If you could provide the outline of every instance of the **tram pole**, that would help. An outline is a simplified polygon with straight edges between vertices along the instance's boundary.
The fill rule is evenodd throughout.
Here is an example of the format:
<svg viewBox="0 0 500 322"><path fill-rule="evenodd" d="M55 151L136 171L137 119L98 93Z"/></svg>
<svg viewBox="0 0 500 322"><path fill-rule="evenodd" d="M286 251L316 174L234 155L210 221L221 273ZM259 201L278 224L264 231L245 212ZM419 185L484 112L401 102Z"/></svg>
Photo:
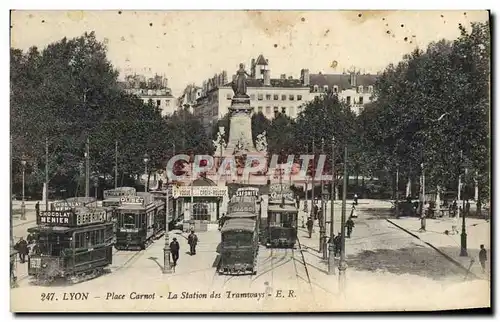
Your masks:
<svg viewBox="0 0 500 322"><path fill-rule="evenodd" d="M328 275L335 275L335 263L334 240L334 210L335 188L335 139L333 136L331 141L332 149L332 159L331 163L332 169L331 192L331 199L330 203L331 205L331 209L330 216L331 214L330 225L330 241L328 245L329 254L328 261Z"/></svg>
<svg viewBox="0 0 500 322"><path fill-rule="evenodd" d="M49 205L48 207L49 201L48 203L49 195L49 187L48 189L49 181L49 177L48 173L49 169L48 160L49 162L48 145L48 137L46 138L45 147L46 152L45 159L45 210L48 211L49 209Z"/></svg>
<svg viewBox="0 0 500 322"><path fill-rule="evenodd" d="M167 190L165 203L166 207L165 212L165 244L163 249L164 255L163 275L164 274L168 274L172 273L172 269L170 259L170 255L169 234L169 211L170 207L169 203L170 191L172 190L167 187Z"/></svg>
<svg viewBox="0 0 500 322"><path fill-rule="evenodd" d="M87 137L86 144L85 160L86 164L86 170L85 189L85 197L89 197L90 195L90 173L89 154L89 137Z"/></svg>
<svg viewBox="0 0 500 322"><path fill-rule="evenodd" d="M345 280L346 282L345 272L347 268L345 256L345 228L346 206L348 177L347 176L347 145L344 148L344 162L343 185L343 195L342 202L341 225L341 250L339 266L339 286L341 294L344 294L345 288Z"/></svg>
<svg viewBox="0 0 500 322"><path fill-rule="evenodd" d="M118 174L118 142L119 141L115 140L115 172L114 185L115 189L117 188Z"/></svg>
<svg viewBox="0 0 500 322"><path fill-rule="evenodd" d="M312 191L311 198L311 217L313 221L315 220L314 213L314 203L315 199L314 190L315 184L314 179L315 159L315 142L313 138L312 147L313 161L311 174L311 187Z"/></svg>
<svg viewBox="0 0 500 322"><path fill-rule="evenodd" d="M327 253L325 240L326 238L326 210L325 203L324 186L322 168L321 171L321 177L320 181L321 187L321 217L317 218L319 219L320 232L319 243L319 251L322 252L324 261L325 260L327 260ZM324 140L322 137L321 144L321 155L325 154L324 153Z"/></svg>

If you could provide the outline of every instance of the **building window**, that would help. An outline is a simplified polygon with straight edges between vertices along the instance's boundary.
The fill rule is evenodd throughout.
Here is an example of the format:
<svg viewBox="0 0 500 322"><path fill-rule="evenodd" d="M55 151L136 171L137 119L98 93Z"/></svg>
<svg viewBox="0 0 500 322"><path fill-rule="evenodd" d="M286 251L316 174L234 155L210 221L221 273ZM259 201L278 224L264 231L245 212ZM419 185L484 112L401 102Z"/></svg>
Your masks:
<svg viewBox="0 0 500 322"><path fill-rule="evenodd" d="M266 106L266 114L270 114L271 112L271 107L270 106Z"/></svg>
<svg viewBox="0 0 500 322"><path fill-rule="evenodd" d="M152 105L153 104L153 100L152 99L148 99L148 104Z"/></svg>
<svg viewBox="0 0 500 322"><path fill-rule="evenodd" d="M274 113L278 113L279 111L278 107L276 105L274 108Z"/></svg>
<svg viewBox="0 0 500 322"><path fill-rule="evenodd" d="M294 99L294 95L289 95L289 100L293 101Z"/></svg>
<svg viewBox="0 0 500 322"><path fill-rule="evenodd" d="M271 94L266 94L266 100L271 100Z"/></svg>
<svg viewBox="0 0 500 322"><path fill-rule="evenodd" d="M324 85L323 87L323 91L326 92L328 92L328 85Z"/></svg>
<svg viewBox="0 0 500 322"><path fill-rule="evenodd" d="M274 100L279 100L279 95L278 94L274 94L274 98L273 96Z"/></svg>
<svg viewBox="0 0 500 322"><path fill-rule="evenodd" d="M313 90L314 92L318 92L318 85L314 85Z"/></svg>
<svg viewBox="0 0 500 322"><path fill-rule="evenodd" d="M284 114L286 114L286 107L282 107L281 109L281 113Z"/></svg>
<svg viewBox="0 0 500 322"><path fill-rule="evenodd" d="M289 107L289 115L292 116L294 115L294 107Z"/></svg>
<svg viewBox="0 0 500 322"><path fill-rule="evenodd" d="M363 93L363 86L358 86L358 93Z"/></svg>
<svg viewBox="0 0 500 322"><path fill-rule="evenodd" d="M258 94L258 100L263 100L263 94Z"/></svg>
<svg viewBox="0 0 500 322"><path fill-rule="evenodd" d="M373 86L369 85L371 86L368 86L368 92L371 93L373 92Z"/></svg>
<svg viewBox="0 0 500 322"><path fill-rule="evenodd" d="M156 102L158 107L161 106L161 100L157 100Z"/></svg>
<svg viewBox="0 0 500 322"><path fill-rule="evenodd" d="M166 100L165 103L166 106L170 106L170 101L168 100Z"/></svg>
<svg viewBox="0 0 500 322"><path fill-rule="evenodd" d="M336 85L334 85L333 88L334 93L338 93L338 86Z"/></svg>
<svg viewBox="0 0 500 322"><path fill-rule="evenodd" d="M351 96L347 96L346 99L346 101L347 105L351 105Z"/></svg>
<svg viewBox="0 0 500 322"><path fill-rule="evenodd" d="M281 97L284 102L286 99L286 95L282 95Z"/></svg>
<svg viewBox="0 0 500 322"><path fill-rule="evenodd" d="M302 95L297 95L297 100L300 101L302 100Z"/></svg>
<svg viewBox="0 0 500 322"><path fill-rule="evenodd" d="M226 93L226 97L229 101L231 99L231 95L229 92L227 95Z"/></svg>
<svg viewBox="0 0 500 322"><path fill-rule="evenodd" d="M250 97L251 100L255 100L255 94L251 94Z"/></svg>
<svg viewBox="0 0 500 322"><path fill-rule="evenodd" d="M363 96L360 96L359 99L359 104L363 104Z"/></svg>
<svg viewBox="0 0 500 322"><path fill-rule="evenodd" d="M262 113L263 109L263 107L261 106L258 107L258 112L261 113Z"/></svg>

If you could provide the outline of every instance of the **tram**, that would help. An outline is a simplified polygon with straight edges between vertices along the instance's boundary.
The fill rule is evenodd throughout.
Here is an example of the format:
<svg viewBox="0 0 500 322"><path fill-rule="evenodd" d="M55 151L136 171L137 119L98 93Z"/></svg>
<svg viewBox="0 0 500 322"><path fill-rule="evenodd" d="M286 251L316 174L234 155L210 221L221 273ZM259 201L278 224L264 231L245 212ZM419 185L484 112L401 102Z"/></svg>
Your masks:
<svg viewBox="0 0 500 322"><path fill-rule="evenodd" d="M298 211L291 188L281 185L272 185L270 188L270 197L268 202L267 223L265 241L266 247L281 248L294 248L297 240L298 218Z"/></svg>
<svg viewBox="0 0 500 322"><path fill-rule="evenodd" d="M160 238L165 232L166 225L165 202L164 200L155 199L151 193L138 192L136 196L121 197L120 202L120 206L116 208L117 221L115 249L146 249L152 243L154 239Z"/></svg>
<svg viewBox="0 0 500 322"><path fill-rule="evenodd" d="M104 209L84 207L68 207L57 210L41 211L37 216L37 226L29 228L27 232L35 234L35 245L32 253L28 258L28 275L34 278L39 283L50 283L59 277L70 282L76 283L103 275L106 267L112 264L113 225L109 215ZM61 204L52 206L53 210Z"/></svg>
<svg viewBox="0 0 500 322"><path fill-rule="evenodd" d="M113 224L114 242L116 242L117 222L117 213L116 209L121 205L121 198L124 197L132 196L136 195L136 189L132 187L117 187L117 188L103 191L103 197L102 206L106 211L110 212Z"/></svg>

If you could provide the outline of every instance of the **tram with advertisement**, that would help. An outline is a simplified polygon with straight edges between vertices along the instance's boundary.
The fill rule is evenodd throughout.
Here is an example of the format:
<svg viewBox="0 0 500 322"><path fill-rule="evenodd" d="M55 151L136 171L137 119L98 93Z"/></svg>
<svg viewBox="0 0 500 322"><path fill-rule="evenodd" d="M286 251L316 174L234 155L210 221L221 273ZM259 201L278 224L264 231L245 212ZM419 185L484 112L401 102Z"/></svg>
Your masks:
<svg viewBox="0 0 500 322"><path fill-rule="evenodd" d="M217 270L219 274L256 274L257 262L257 257L259 245L259 227L260 213L258 212L257 197L246 195L234 195L228 205L228 210L225 221L221 230L221 240L220 261Z"/></svg>
<svg viewBox="0 0 500 322"><path fill-rule="evenodd" d="M37 215L37 226L29 228L28 232L35 236L35 245L31 254L28 258L28 275L34 278L37 283L50 283L56 279L64 279L70 282L76 283L100 276L105 272L105 268L112 263L113 225L109 214L103 208L81 206L72 208L69 203L64 206L64 201L51 205L54 210L42 211Z"/></svg>
<svg viewBox="0 0 500 322"><path fill-rule="evenodd" d="M165 201L157 199L150 193L138 192L136 196L128 196L120 198L120 206L116 208L117 223L115 248L120 250L141 249L146 249L152 243L154 239L160 238L165 232L166 224Z"/></svg>
<svg viewBox="0 0 500 322"><path fill-rule="evenodd" d="M121 197L136 196L136 189L132 187L117 187L117 188L103 191L103 196L102 207L107 211L111 213L112 223L113 221L114 242L116 242L117 222L117 213L116 209L121 205Z"/></svg>
<svg viewBox="0 0 500 322"><path fill-rule="evenodd" d="M294 248L297 240L298 218L298 211L293 192L288 185L274 184L270 185L269 194L269 198L267 216L267 224L265 236L266 244L267 247L280 248Z"/></svg>

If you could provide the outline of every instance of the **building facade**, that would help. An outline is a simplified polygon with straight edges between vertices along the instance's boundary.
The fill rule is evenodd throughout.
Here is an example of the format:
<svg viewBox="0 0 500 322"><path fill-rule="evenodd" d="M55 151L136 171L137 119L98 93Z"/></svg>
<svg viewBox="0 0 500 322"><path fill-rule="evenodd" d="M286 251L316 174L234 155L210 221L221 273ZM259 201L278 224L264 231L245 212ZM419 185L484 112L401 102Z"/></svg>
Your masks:
<svg viewBox="0 0 500 322"><path fill-rule="evenodd" d="M165 76L155 75L154 77L146 79L145 75L139 75L135 74L125 76L125 80L122 85L126 93L137 96L140 99L146 104L151 104L154 106L159 108L162 116L172 115L176 108L176 101L168 85L168 80Z"/></svg>
<svg viewBox="0 0 500 322"><path fill-rule="evenodd" d="M373 100L374 87L377 75L354 72L338 74L310 74L308 69L302 69L299 79L282 74L279 78L271 78L270 62L260 54L256 59L251 59L250 75L247 79L247 93L250 97L251 105L254 109L253 113L262 112L264 116L271 120L279 113L285 114L293 119L297 117L304 108L305 103L313 100L318 96L328 94L338 95L339 99L349 105L356 114L360 113L365 105ZM225 82L225 77L220 78L217 74L214 78L204 82L201 93L195 104L194 113L203 123L208 131L219 119L224 117L229 111L233 94L231 83Z"/></svg>

